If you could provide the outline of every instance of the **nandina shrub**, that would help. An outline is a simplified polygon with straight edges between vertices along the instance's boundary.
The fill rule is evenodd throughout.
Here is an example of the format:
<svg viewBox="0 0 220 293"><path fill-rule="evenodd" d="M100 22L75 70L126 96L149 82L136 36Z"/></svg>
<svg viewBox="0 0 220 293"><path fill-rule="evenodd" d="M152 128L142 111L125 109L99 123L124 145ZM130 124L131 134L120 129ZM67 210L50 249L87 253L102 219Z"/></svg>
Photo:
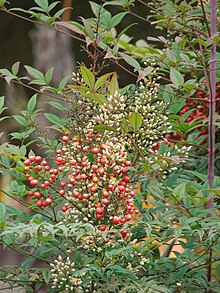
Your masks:
<svg viewBox="0 0 220 293"><path fill-rule="evenodd" d="M40 111L36 109L36 94L29 100L26 110L13 117L22 128L20 132L11 132L11 138L19 141L19 147L7 142L1 148L1 167L4 173L9 173L13 178L10 191L2 192L20 203L25 210L1 203L1 245L26 256L18 266L1 266L1 281L12 287L21 286L29 292L41 290L52 292L218 292L219 282L219 235L218 216L219 176L214 176L213 157L215 142L214 126L215 82L215 45L219 38L213 30L216 24L215 9L211 9L203 1L184 4L171 1L156 2L153 11L159 11L154 17L159 28L166 28L170 32L168 38L161 37L148 39L164 44L165 51L152 47L144 41L133 44L125 34L127 28L119 33L115 28L125 16L132 12L134 2L112 1L102 5L90 2L95 17L87 19L81 18L82 22L59 22L63 9L53 15L52 11L58 2L50 4L43 0L35 0L36 6L27 11L19 10L42 21L41 25L48 25L55 30L64 28L85 39L85 51L93 59L89 69L83 64L71 80L67 76L56 86L51 86L53 68L44 73L25 65L29 77L19 76L19 61L9 69L0 69L1 76L9 83L15 82L55 99L62 100L63 104L53 101L49 104L66 115L61 117L52 113L44 113L51 125L42 129L36 121ZM198 136L199 126L193 114L194 109L187 109L186 103L195 98L199 87L208 92L209 115L208 134L210 147L201 146L208 154L209 167L208 176L185 168L184 161L192 162L192 157L188 157L190 139ZM137 84L120 89L116 72L100 75L109 58L127 71L134 69L130 74L137 76ZM178 139L183 136L182 142L172 147L167 145L166 133ZM105 6L116 4L124 10L113 17ZM190 153L198 156L198 161L202 160L201 153L196 151L204 137L199 137L194 149ZM204 87L203 68L210 81ZM3 0L0 4L4 12L10 13ZM146 1L136 1L142 5L152 7ZM37 134L34 143L30 137L36 130ZM51 130L61 132L56 139ZM39 154L43 149L47 152L43 155ZM3 112L3 97L0 103ZM211 33L208 22L212 22ZM190 111L183 113L182 107ZM124 61L129 68L123 67ZM217 2L212 0L212 7Z"/></svg>

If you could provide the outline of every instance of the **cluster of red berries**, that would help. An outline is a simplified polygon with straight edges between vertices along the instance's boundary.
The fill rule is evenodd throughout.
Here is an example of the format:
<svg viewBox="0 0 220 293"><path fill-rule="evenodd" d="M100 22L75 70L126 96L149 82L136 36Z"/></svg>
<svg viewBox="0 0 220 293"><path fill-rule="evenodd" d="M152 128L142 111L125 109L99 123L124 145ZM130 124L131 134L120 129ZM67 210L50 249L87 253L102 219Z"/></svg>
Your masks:
<svg viewBox="0 0 220 293"><path fill-rule="evenodd" d="M126 159L126 153L122 144L113 142L101 143L101 138L96 130L87 134L86 141L75 137L71 139L67 132L62 138L63 145L61 150L57 150L57 163L68 175L68 183L61 182L63 187L59 192L60 196L65 196L67 202L62 209L78 221L85 221L94 222L94 218L97 223L105 223L109 225L116 224L122 224L131 220L133 214L138 213L134 206L133 198L136 194L129 187L130 180L127 167L131 165L130 161ZM104 231L107 227L101 224L100 230Z"/></svg>
<svg viewBox="0 0 220 293"><path fill-rule="evenodd" d="M25 164L24 170L26 174L25 175L30 185L33 189L29 191L28 190L28 195L31 196L35 197L38 201L37 202L37 206L40 207L45 207L52 204L54 202L52 201L50 192L48 192L48 188L52 186L50 185L55 182L56 177L60 171L58 167L58 169L51 169L51 168L46 160L43 160L41 156L36 156L31 155L29 158L24 161L24 166Z"/></svg>
<svg viewBox="0 0 220 293"><path fill-rule="evenodd" d="M130 183L131 179L128 175L128 167L132 164L126 157L125 147L119 142L112 142L102 143L102 136L95 130L87 134L86 139L82 139L75 137L71 138L67 131L62 138L62 147L56 151L56 168L51 168L46 160L44 160L39 156L30 156L24 163L25 175L32 189L27 194L36 198L38 207L45 207L52 204L54 199L62 197L66 201L61 210L66 213L67 220L73 220L77 222L87 222L99 225L100 231L104 231L114 225L128 223L132 218L132 214L137 214L138 212L134 205L134 200L135 192L131 190ZM125 238L128 232L124 231L122 237Z"/></svg>
<svg viewBox="0 0 220 293"><path fill-rule="evenodd" d="M183 117L189 110L194 109L196 109L195 110L191 112L186 120L189 123L197 119L207 119L209 114L208 109L208 97L205 93L205 92L200 91L198 92L197 93L197 99L187 99L187 100L182 109L180 112L180 116ZM175 145L174 141L184 141L188 138L182 136L175 132L173 133L169 133L164 136L167 140L167 144L171 146ZM206 135L208 131L207 132L207 128L204 127L199 129L199 133L197 137L197 138L203 135ZM217 88L216 95L216 99L220 99L220 92L219 88ZM217 105L217 113L220 114L220 105L218 102ZM203 139L203 143L207 143L207 138Z"/></svg>

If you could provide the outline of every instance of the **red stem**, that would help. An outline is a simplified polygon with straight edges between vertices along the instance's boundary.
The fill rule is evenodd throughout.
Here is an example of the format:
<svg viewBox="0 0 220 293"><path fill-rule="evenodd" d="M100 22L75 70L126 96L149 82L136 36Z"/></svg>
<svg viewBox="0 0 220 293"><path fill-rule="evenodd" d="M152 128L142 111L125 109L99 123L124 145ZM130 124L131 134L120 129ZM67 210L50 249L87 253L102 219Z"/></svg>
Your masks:
<svg viewBox="0 0 220 293"><path fill-rule="evenodd" d="M208 93L209 91L209 101L210 99L209 106L209 136L208 147L209 151L208 156L208 180L210 188L213 188L214 182L214 170L215 148L215 118L216 104L215 100L216 96L216 42L214 42L211 48L209 67L209 81L207 81L209 86ZM217 26L217 5L216 0L211 0L211 35L215 34L217 30L216 28ZM210 200L207 204L207 208L213 208L214 206L213 200Z"/></svg>
<svg viewBox="0 0 220 293"><path fill-rule="evenodd" d="M209 73L208 77L209 79L207 82L208 86L209 98L209 118L208 141L208 182L211 189L214 185L214 181L215 151L215 133L216 129L215 124L216 99L216 42L214 42L211 47L209 67ZM216 33L217 29L217 0L211 0L211 36ZM212 248L209 251L209 256L206 262L207 264L207 278L208 282L212 282ZM207 209L214 209L214 201L212 197L207 203L206 206ZM212 217L214 213L209 213L207 217ZM208 289L207 292L211 292Z"/></svg>

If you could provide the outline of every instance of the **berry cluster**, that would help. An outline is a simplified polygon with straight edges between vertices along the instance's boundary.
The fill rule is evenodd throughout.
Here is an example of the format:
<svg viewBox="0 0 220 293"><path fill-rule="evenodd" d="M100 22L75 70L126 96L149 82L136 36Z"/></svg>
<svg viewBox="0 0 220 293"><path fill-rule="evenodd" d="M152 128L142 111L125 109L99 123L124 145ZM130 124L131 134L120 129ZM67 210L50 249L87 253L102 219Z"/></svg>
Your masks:
<svg viewBox="0 0 220 293"><path fill-rule="evenodd" d="M129 186L130 180L127 167L131 165L130 161L126 159L126 154L124 146L119 143L108 142L104 144L97 144L101 139L96 130L87 134L86 141L75 137L71 139L67 133L62 139L63 144L61 149L57 151L57 163L67 174L68 182L61 182L63 188L59 192L60 195L65 197L67 201L62 210L66 213L71 220L73 217L76 222L88 222L94 224L107 224L107 225L122 224L131 220L131 215L139 212L134 207L133 198L135 194ZM106 226L101 225L99 230L105 230Z"/></svg>
<svg viewBox="0 0 220 293"><path fill-rule="evenodd" d="M59 292L70 292L74 292L74 289L82 289L80 286L81 282L82 282L81 278L77 276L77 275L73 277L75 273L76 269L73 267L75 267L75 263L71 261L69 257L64 261L61 256L58 256L58 259L54 261L54 263L49 264L52 268L51 270L53 282L52 288L55 289L59 289Z"/></svg>
<svg viewBox="0 0 220 293"><path fill-rule="evenodd" d="M109 95L107 98L108 103L100 106L99 107L95 113L95 111L91 113L91 119L88 124L87 126L90 130L94 125L107 125L113 127L120 132L120 129L121 121L126 118L125 107L126 109L125 98L125 97L121 95L116 91L114 95Z"/></svg>
<svg viewBox="0 0 220 293"><path fill-rule="evenodd" d="M171 130L172 127L168 121L167 104L163 101L158 100L158 85L157 80L160 77L152 76L143 82L140 82L139 87L132 98L129 101L127 109L127 112L139 112L142 116L143 122L140 128L137 133L133 133L132 136L141 151L145 154L154 149L155 145L159 144L164 142L164 135Z"/></svg>
<svg viewBox="0 0 220 293"><path fill-rule="evenodd" d="M56 168L51 168L46 160L44 160L39 156L30 156L24 163L25 175L32 189L27 194L36 198L38 207L46 207L52 204L55 198L65 202L61 210L66 214L66 221L71 221L83 223L90 223L94 225L98 225L100 231L110 230L112 226L119 225L129 222L132 218L132 214L137 214L138 212L134 205L134 200L135 192L131 189L130 184L131 179L128 175L128 168L131 164L127 157L124 145L118 142L110 142L102 143L102 136L95 130L88 133L85 140L77 137L70 138L68 131L62 138L62 147L56 151ZM127 232L125 231L121 233L122 238L126 238ZM105 240L106 244L109 241Z"/></svg>
<svg viewBox="0 0 220 293"><path fill-rule="evenodd" d="M51 186L55 181L56 177L61 170L57 169L51 169L51 168L46 160L43 160L41 156L36 156L31 155L29 158L24 161L24 166L25 175L32 189L28 191L28 195L31 196L35 197L38 201L37 202L37 206L41 208L41 207L45 207L51 205L53 202L52 197L51 199L51 194L48 190Z"/></svg>
<svg viewBox="0 0 220 293"><path fill-rule="evenodd" d="M187 116L186 121L189 123L196 120L200 121L208 118L209 113L208 110L208 97L205 92L199 91L196 94L196 99L187 99L187 100L182 109L180 112L180 116L183 117L189 110L194 109L196 110L190 112L188 118ZM179 133L175 132L173 133L167 133L165 136L168 145L173 146L175 143L175 141L179 141L183 142L188 138L183 136L182 137ZM201 136L206 135L208 131L206 127L198 127L198 132L199 132L196 138L197 139ZM217 87L216 95L216 99L220 99L220 89L218 88ZM218 102L216 105L216 111L219 115L220 113L220 107ZM205 138L202 143L206 143L207 142L207 138Z"/></svg>

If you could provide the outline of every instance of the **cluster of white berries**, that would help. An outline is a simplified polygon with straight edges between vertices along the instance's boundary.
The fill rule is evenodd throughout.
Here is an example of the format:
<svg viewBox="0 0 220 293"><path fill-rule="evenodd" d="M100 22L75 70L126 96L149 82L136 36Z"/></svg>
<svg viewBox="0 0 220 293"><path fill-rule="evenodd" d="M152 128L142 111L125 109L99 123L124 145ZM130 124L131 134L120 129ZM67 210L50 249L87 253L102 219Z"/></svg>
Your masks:
<svg viewBox="0 0 220 293"><path fill-rule="evenodd" d="M65 262L59 254L57 261L56 259L53 264L52 262L50 265L53 268L51 269L53 282L52 288L54 289L58 289L60 293L61 292L65 293L70 292L74 292L75 288L80 289L81 280L82 279L77 277L79 276L74 276L75 271L76 271L74 267L75 263L71 261L69 257L67 257Z"/></svg>
<svg viewBox="0 0 220 293"><path fill-rule="evenodd" d="M97 125L107 125L112 127L118 131L120 131L120 125L122 120L125 119L126 115L125 110L126 105L124 96L122 96L116 91L113 96L109 95L107 99L109 103L101 105L100 105L96 112L93 116L89 122L87 127L90 129L94 126Z"/></svg>
<svg viewBox="0 0 220 293"><path fill-rule="evenodd" d="M132 134L132 139L134 139L139 149L145 154L149 152L155 145L164 141L164 137L166 133L170 131L172 127L168 121L167 104L163 101L159 101L157 96L158 90L158 84L156 83L157 77L151 77L143 83L141 82L139 87L130 101L128 106L127 111L132 112L137 112L141 114L143 121L142 125L138 131Z"/></svg>

